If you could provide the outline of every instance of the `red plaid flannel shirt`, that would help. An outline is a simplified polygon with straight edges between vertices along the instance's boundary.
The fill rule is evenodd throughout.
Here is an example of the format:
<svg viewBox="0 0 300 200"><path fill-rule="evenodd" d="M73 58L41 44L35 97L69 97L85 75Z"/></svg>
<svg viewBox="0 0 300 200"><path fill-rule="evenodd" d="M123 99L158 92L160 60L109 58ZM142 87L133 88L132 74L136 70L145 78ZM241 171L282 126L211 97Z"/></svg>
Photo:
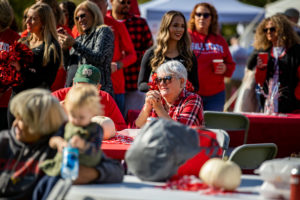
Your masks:
<svg viewBox="0 0 300 200"><path fill-rule="evenodd" d="M174 120L184 124L187 125L199 126L203 125L203 112L202 101L200 96L194 93L190 92L185 89L184 89L179 96L179 98L169 109L168 115ZM154 110L150 113L150 116L154 117L158 117ZM166 104L166 103L163 98L161 103Z"/></svg>
<svg viewBox="0 0 300 200"><path fill-rule="evenodd" d="M122 21L125 25L126 26L131 38L133 44L137 55L137 59L135 63L125 68L124 69L125 81L125 85L126 91L133 91L137 90L138 74L139 74L141 61L145 51L153 45L153 42L151 32L145 19L137 16L132 15L128 15L126 19Z"/></svg>

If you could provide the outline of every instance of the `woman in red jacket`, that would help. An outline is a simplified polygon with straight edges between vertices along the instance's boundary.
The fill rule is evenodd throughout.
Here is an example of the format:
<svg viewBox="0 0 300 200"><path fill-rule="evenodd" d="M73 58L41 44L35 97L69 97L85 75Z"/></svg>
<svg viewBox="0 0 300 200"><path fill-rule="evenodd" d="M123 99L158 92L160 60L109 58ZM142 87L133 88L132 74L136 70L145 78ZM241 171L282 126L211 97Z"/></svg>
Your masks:
<svg viewBox="0 0 300 200"><path fill-rule="evenodd" d="M227 44L223 37L219 34L218 25L218 15L216 9L211 5L207 3L198 3L194 8L191 14L188 26L192 42L192 48L198 62L198 73L199 87L198 94L202 97L204 110L223 111L223 107L225 102L225 92L224 77L231 77L232 74L235 68L235 64L233 61ZM214 69L213 61L216 60L222 60Z"/></svg>

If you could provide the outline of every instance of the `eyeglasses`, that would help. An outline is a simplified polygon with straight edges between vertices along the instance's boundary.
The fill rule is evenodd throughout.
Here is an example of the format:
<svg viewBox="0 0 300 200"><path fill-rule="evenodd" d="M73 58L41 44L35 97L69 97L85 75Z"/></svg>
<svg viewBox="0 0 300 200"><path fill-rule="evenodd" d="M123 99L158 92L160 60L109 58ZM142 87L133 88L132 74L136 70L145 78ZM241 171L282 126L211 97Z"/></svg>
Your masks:
<svg viewBox="0 0 300 200"><path fill-rule="evenodd" d="M86 17L86 14L82 14L80 15L75 17L75 20L78 21L78 20Z"/></svg>
<svg viewBox="0 0 300 200"><path fill-rule="evenodd" d="M276 31L276 28L275 27L271 27L269 28L264 28L263 31L265 33L267 33L269 30L271 33Z"/></svg>
<svg viewBox="0 0 300 200"><path fill-rule="evenodd" d="M123 5L127 4L128 5L132 4L131 3L131 1L119 0L119 3Z"/></svg>
<svg viewBox="0 0 300 200"><path fill-rule="evenodd" d="M200 18L202 16L206 19L210 17L212 15L209 13L195 13L196 16Z"/></svg>
<svg viewBox="0 0 300 200"><path fill-rule="evenodd" d="M171 81L173 77L170 75L163 77L157 77L155 80L156 83L159 84L162 82L165 84L169 84Z"/></svg>

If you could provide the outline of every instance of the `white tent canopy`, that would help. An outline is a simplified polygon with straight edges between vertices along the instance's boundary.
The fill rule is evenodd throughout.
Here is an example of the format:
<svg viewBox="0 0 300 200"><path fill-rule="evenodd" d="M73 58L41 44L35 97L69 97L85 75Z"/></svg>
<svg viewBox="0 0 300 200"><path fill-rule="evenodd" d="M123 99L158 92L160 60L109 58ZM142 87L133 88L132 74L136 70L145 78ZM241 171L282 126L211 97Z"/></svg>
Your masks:
<svg viewBox="0 0 300 200"><path fill-rule="evenodd" d="M280 0L273 3L270 3L265 6L266 14L265 12L265 17L269 17L277 13L283 13L286 9L290 8L294 8L300 11L300 1L298 0Z"/></svg>
<svg viewBox="0 0 300 200"><path fill-rule="evenodd" d="M196 4L202 2L207 2L213 5L216 9L218 13L219 17L219 23L246 23L250 22L259 14L264 13L264 9L254 6L242 3L236 0L205 0L207 1L201 0L153 0L153 1L139 5L142 17L146 18L153 34L155 34L159 27L162 16L168 11L173 10L177 10L182 12L188 21L191 12Z"/></svg>
<svg viewBox="0 0 300 200"><path fill-rule="evenodd" d="M165 13L170 10L177 10L182 12L188 20L191 12L194 6L198 3L203 2L207 2L212 4L216 9L218 13L219 17L219 23L232 23L249 22L259 13L264 12L265 9L254 6L242 3L236 0L205 0L207 1L199 0L155 0L150 2L146 3L140 5L140 9L143 17L144 17L148 20L160 20Z"/></svg>

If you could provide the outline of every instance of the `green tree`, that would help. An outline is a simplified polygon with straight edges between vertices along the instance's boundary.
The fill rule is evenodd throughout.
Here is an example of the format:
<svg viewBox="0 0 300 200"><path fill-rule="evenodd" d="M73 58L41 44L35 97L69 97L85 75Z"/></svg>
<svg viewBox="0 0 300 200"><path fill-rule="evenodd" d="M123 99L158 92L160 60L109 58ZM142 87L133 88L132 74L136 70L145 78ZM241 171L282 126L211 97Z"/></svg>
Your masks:
<svg viewBox="0 0 300 200"><path fill-rule="evenodd" d="M35 3L35 0L27 0L23 1L17 0L9 0L10 3L14 11L14 13L16 21L18 27L18 31L22 31L22 22L24 11L27 7L29 7ZM84 0L70 0L73 1L76 5L83 1ZM61 2L63 0L58 0L58 2Z"/></svg>
<svg viewBox="0 0 300 200"><path fill-rule="evenodd" d="M24 10L35 2L34 0L28 0L24 1L16 0L9 0L10 3L14 11L15 18L18 28L19 31L23 30L22 29L22 24L23 14Z"/></svg>
<svg viewBox="0 0 300 200"><path fill-rule="evenodd" d="M17 25L18 25L19 31L22 31L22 23L23 13L25 9L26 8L32 5L35 1L36 0L27 0L23 1L17 0L9 0L9 1L12 6L14 10L15 17ZM268 3L270 3L275 1L277 0L238 0L241 2L256 6L263 7ZM140 4L150 1L151 0L138 0L139 5ZM72 0L77 4L78 4L84 0ZM224 31L227 33L232 32L230 31ZM58 2L61 2L63 0L58 0ZM230 25L228 26L232 27L232 25Z"/></svg>

